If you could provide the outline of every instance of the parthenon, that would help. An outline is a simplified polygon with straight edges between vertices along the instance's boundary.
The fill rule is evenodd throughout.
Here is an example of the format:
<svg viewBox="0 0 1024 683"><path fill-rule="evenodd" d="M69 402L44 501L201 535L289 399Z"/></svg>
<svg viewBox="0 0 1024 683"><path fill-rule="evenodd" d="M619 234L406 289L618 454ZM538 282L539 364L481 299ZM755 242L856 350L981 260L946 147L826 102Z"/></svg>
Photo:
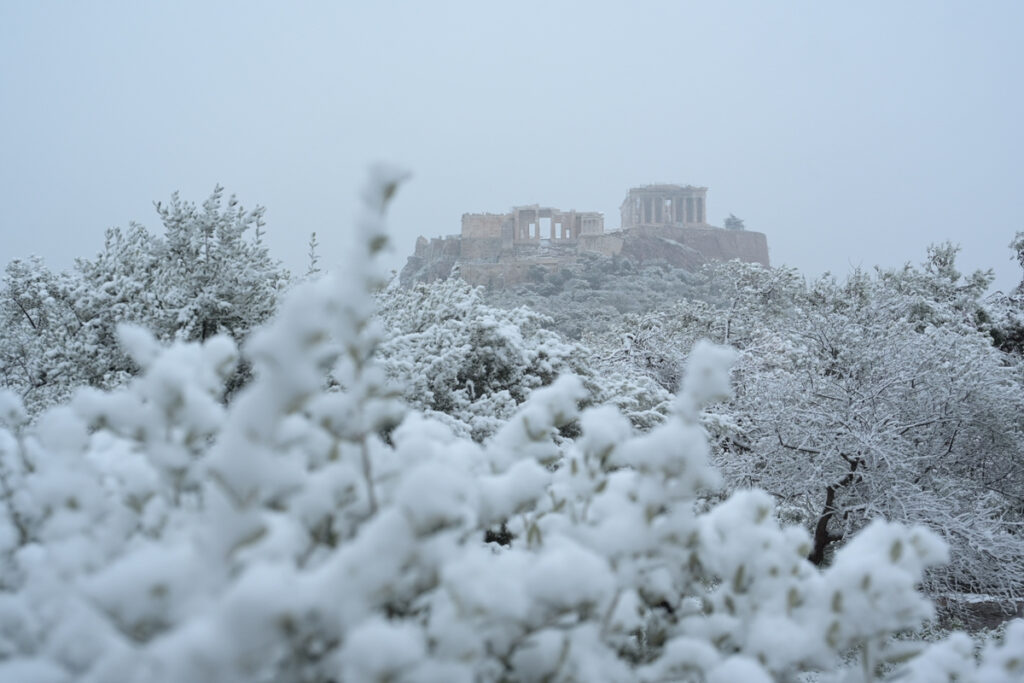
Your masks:
<svg viewBox="0 0 1024 683"><path fill-rule="evenodd" d="M621 227L625 229L639 226L684 225L706 225L705 206L707 187L702 187L671 185L649 185L630 189L620 208L621 216Z"/></svg>

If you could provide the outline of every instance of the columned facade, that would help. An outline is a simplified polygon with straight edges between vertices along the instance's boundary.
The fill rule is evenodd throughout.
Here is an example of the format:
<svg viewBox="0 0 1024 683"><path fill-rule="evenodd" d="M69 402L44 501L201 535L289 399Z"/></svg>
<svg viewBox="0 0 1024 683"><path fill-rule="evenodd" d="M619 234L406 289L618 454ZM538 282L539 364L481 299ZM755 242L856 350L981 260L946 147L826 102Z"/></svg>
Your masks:
<svg viewBox="0 0 1024 683"><path fill-rule="evenodd" d="M515 243L539 240L550 240L557 241L578 239L581 234L602 234L604 229L603 215L598 212L563 211L553 208L534 205L513 207L511 215Z"/></svg>
<svg viewBox="0 0 1024 683"><path fill-rule="evenodd" d="M630 189L620 208L623 227L673 225L678 226L706 226L706 187L667 185L649 185Z"/></svg>

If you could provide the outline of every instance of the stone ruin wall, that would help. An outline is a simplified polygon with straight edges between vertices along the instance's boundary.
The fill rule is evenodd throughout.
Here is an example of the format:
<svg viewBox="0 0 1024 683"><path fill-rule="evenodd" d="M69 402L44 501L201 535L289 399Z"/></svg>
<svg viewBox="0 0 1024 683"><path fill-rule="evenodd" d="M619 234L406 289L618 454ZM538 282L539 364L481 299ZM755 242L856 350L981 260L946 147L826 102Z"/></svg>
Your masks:
<svg viewBox="0 0 1024 683"><path fill-rule="evenodd" d="M463 214L461 235L464 239L477 238L501 238L503 225L507 219L507 214Z"/></svg>
<svg viewBox="0 0 1024 683"><path fill-rule="evenodd" d="M707 261L725 261L733 259L769 266L767 239L763 233L745 230L729 230L713 227L692 227L681 229L670 226L642 226L632 229L636 236L672 241L699 252Z"/></svg>
<svg viewBox="0 0 1024 683"><path fill-rule="evenodd" d="M624 236L621 231L596 235L585 235L581 236L578 242L578 251L581 253L591 254L600 256L610 258L621 253L624 243Z"/></svg>
<svg viewBox="0 0 1024 683"><path fill-rule="evenodd" d="M462 246L461 260L466 261L497 261L503 249L511 247L511 229L508 225L508 216L504 214L491 214L464 214L462 218L462 228L461 232Z"/></svg>
<svg viewBox="0 0 1024 683"><path fill-rule="evenodd" d="M472 284L498 288L527 281L534 267L552 268L571 266L588 254L608 258L621 255L640 263L661 261L692 270L705 262L735 259L769 266L767 240L763 233L744 230L727 230L706 224L706 187L650 185L631 189L620 207L623 229L604 233L603 215L596 212L563 211L538 205L519 206L504 214L479 213L462 215L461 234L429 240L419 237L415 251L400 274L403 285L446 278L457 263L461 277Z"/></svg>

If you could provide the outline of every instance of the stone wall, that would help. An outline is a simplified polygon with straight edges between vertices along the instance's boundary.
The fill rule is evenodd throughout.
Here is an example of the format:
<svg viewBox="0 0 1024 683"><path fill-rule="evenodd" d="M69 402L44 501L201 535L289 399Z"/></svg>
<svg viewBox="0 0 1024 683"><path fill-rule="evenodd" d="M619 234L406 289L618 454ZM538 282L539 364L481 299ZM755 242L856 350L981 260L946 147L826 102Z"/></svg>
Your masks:
<svg viewBox="0 0 1024 683"><path fill-rule="evenodd" d="M503 214L463 214L462 219L462 227L461 234L463 238L500 238L502 235L502 225L507 219L507 215Z"/></svg>
<svg viewBox="0 0 1024 683"><path fill-rule="evenodd" d="M500 236L498 237L468 238L462 238L461 256L459 257L464 261L489 261L496 262L500 258L502 250L502 240Z"/></svg>
<svg viewBox="0 0 1024 683"><path fill-rule="evenodd" d="M621 231L613 233L608 233L592 235L581 235L578 244L578 249L580 253L584 253L595 254L609 258L621 252L624 244L624 233Z"/></svg>
<svg viewBox="0 0 1024 683"><path fill-rule="evenodd" d="M706 261L725 261L734 259L769 266L769 256L766 236L759 232L743 230L728 230L712 227L641 226L628 231L635 237L649 237L667 239L699 252Z"/></svg>

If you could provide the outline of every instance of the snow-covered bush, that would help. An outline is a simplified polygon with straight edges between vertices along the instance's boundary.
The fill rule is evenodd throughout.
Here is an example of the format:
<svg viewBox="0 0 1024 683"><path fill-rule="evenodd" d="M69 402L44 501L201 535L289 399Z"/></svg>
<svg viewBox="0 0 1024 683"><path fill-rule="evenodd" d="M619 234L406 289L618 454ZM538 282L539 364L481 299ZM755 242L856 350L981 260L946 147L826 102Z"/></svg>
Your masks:
<svg viewBox="0 0 1024 683"><path fill-rule="evenodd" d="M733 351L703 343L694 349L669 419L642 435L612 406L578 407L587 394L580 380L566 375L539 389L483 445L455 434L442 422L399 405L373 355L380 338L370 294L380 283L372 258L386 243L381 215L401 176L382 168L367 193L362 245L348 271L300 286L275 318L253 335L243 348L255 367L255 379L226 407L218 399L239 355L226 335L163 347L139 328L120 328L121 342L144 372L119 391L84 390L26 427L24 411L9 393L0 398L0 469L0 680L43 681L733 681L791 680L801 670L834 668L841 653L860 647L863 666L836 675L835 681L869 680L887 663L910 660L907 680L928 681L935 671L959 671L962 680L1009 680L1021 674L1024 628L1010 626L1005 641L976 661L956 637L914 658L916 645L889 641L889 634L918 625L933 609L914 588L927 568L946 559L946 545L930 530L876 520L839 552L832 566L822 572L805 560L811 538L800 528L778 526L767 493L741 490L704 514L693 509L698 492L720 485L700 418L701 407L729 395ZM484 542L485 532L504 523L511 537L507 546ZM559 426L578 421L579 438L554 439ZM328 374L343 388L324 390Z"/></svg>

